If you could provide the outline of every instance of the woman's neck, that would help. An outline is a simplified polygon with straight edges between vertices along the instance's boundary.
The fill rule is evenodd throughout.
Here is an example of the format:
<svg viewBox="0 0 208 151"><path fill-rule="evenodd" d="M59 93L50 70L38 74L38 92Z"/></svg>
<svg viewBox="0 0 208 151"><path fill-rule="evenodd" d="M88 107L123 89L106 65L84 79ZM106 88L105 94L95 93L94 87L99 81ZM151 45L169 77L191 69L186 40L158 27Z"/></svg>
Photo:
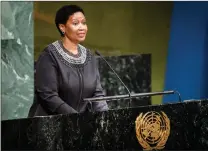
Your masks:
<svg viewBox="0 0 208 151"><path fill-rule="evenodd" d="M62 37L62 41L63 45L67 50L76 55L77 53L78 55L78 43L75 43L68 39L69 38L64 37L63 39Z"/></svg>

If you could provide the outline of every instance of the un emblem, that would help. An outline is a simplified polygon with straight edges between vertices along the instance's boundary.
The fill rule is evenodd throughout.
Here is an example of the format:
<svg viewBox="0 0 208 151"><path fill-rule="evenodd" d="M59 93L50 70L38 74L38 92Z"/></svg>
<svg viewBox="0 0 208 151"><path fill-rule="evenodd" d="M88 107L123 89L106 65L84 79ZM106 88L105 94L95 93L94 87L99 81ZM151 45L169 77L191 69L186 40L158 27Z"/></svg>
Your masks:
<svg viewBox="0 0 208 151"><path fill-rule="evenodd" d="M166 146L165 145L170 133L170 121L166 114L163 112L162 111L160 115L158 112L153 111L149 112L145 113L147 114L140 113L135 122L136 134L138 140L140 144L143 148L145 150L162 149Z"/></svg>

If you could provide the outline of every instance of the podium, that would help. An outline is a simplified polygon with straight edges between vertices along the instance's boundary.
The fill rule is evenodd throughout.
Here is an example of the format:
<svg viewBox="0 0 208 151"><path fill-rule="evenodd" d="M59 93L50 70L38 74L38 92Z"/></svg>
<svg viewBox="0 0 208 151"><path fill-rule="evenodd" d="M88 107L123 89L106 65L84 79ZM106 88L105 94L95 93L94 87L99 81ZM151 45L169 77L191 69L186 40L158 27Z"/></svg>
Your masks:
<svg viewBox="0 0 208 151"><path fill-rule="evenodd" d="M2 150L115 150L113 149L122 150L158 150L162 149L167 150L199 150L208 148L208 100L194 100L185 102L170 104L144 106L138 107L113 110L102 112L91 112L76 114L29 118L25 119L11 120L2 121Z"/></svg>

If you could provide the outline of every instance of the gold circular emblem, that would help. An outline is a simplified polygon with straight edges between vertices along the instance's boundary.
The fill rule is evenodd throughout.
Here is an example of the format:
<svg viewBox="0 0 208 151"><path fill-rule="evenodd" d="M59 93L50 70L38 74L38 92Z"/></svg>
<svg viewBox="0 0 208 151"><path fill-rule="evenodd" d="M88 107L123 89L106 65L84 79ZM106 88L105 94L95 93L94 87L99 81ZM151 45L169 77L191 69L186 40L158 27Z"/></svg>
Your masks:
<svg viewBox="0 0 208 151"><path fill-rule="evenodd" d="M162 149L166 146L165 145L170 133L170 121L167 116L164 112L160 112L163 114L159 114L158 112L152 111L150 112L145 113L147 114L140 113L135 122L136 127L136 135L138 140L140 144L143 148L145 150Z"/></svg>

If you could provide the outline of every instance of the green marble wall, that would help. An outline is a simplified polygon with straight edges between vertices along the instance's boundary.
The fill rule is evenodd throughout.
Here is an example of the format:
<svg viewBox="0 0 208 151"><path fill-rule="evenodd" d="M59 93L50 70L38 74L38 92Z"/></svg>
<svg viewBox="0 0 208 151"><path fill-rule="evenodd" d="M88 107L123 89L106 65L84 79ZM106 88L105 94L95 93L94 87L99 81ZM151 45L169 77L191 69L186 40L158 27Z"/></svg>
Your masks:
<svg viewBox="0 0 208 151"><path fill-rule="evenodd" d="M1 112L2 120L8 119L12 119L26 117L30 106L32 102L33 98L33 78L34 73L33 69L34 59L34 45L33 41L34 37L33 26L33 2L1 2L1 31L2 29L1 38L1 91Z"/></svg>

